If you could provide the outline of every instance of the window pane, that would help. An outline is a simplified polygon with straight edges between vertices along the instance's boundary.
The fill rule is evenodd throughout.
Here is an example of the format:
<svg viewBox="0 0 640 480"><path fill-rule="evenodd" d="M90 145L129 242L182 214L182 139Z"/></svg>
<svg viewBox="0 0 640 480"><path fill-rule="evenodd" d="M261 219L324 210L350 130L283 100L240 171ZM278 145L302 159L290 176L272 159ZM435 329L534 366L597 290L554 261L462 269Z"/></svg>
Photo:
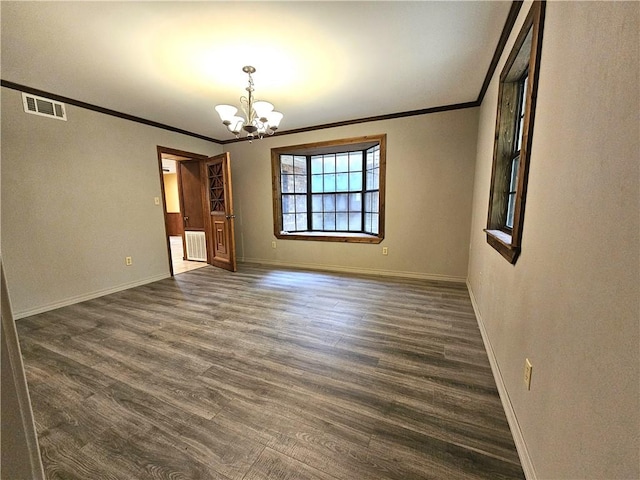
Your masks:
<svg viewBox="0 0 640 480"><path fill-rule="evenodd" d="M282 174L281 177L281 189L282 193L293 193L294 191L294 175Z"/></svg>
<svg viewBox="0 0 640 480"><path fill-rule="evenodd" d="M292 195L283 195L282 198L282 209L283 213L295 213L295 203L294 199Z"/></svg>
<svg viewBox="0 0 640 480"><path fill-rule="evenodd" d="M377 234L378 234L378 230L379 216L378 214L372 214L371 219L372 217L372 221L370 233Z"/></svg>
<svg viewBox="0 0 640 480"><path fill-rule="evenodd" d="M312 217L312 229L315 230L323 230L323 214L321 213L314 213Z"/></svg>
<svg viewBox="0 0 640 480"><path fill-rule="evenodd" d="M371 196L371 210L369 210L373 213L378 213L379 211L379 193L377 192L372 192L368 194Z"/></svg>
<svg viewBox="0 0 640 480"><path fill-rule="evenodd" d="M295 192L298 193L306 193L307 191L307 179L306 175L295 175L294 183L295 185Z"/></svg>
<svg viewBox="0 0 640 480"><path fill-rule="evenodd" d="M376 167L376 168L380 166L380 156L379 147L374 147L374 167Z"/></svg>
<svg viewBox="0 0 640 480"><path fill-rule="evenodd" d="M508 197L507 217L505 223L507 227L512 228L513 228L514 215L515 211L515 193L509 193Z"/></svg>
<svg viewBox="0 0 640 480"><path fill-rule="evenodd" d="M512 162L511 168L511 172L510 189L509 187L510 192L516 192L518 174L519 162L520 156L519 158L519 155L513 159Z"/></svg>
<svg viewBox="0 0 640 480"><path fill-rule="evenodd" d="M354 213L353 212L349 214L349 230L352 231L359 231L361 230L362 218L360 212Z"/></svg>
<svg viewBox="0 0 640 480"><path fill-rule="evenodd" d="M336 197L336 211L341 212L347 212L348 210L348 194L337 194Z"/></svg>
<svg viewBox="0 0 640 480"><path fill-rule="evenodd" d="M371 233L372 231L372 226L371 228L372 222L372 214L368 213L367 212L364 216L365 222L364 231L368 233Z"/></svg>
<svg viewBox="0 0 640 480"><path fill-rule="evenodd" d="M349 189L349 174L347 173L338 173L340 174L336 174L336 191L348 191Z"/></svg>
<svg viewBox="0 0 640 480"><path fill-rule="evenodd" d="M364 203L364 208L365 212L369 213L372 212L372 194L371 192L367 192L366 194L365 192Z"/></svg>
<svg viewBox="0 0 640 480"><path fill-rule="evenodd" d="M311 173L314 174L319 174L323 173L323 159L321 155L311 156Z"/></svg>
<svg viewBox="0 0 640 480"><path fill-rule="evenodd" d="M354 173L350 173L349 176L349 190L351 191L355 191L362 190L362 172L358 172Z"/></svg>
<svg viewBox="0 0 640 480"><path fill-rule="evenodd" d="M353 193L349 194L349 210L353 212L354 211L358 211L359 213L362 209L362 194L360 193Z"/></svg>
<svg viewBox="0 0 640 480"><path fill-rule="evenodd" d="M341 153L336 155L336 172L348 172L349 168L349 154L347 153Z"/></svg>
<svg viewBox="0 0 640 480"><path fill-rule="evenodd" d="M324 223L324 230L330 230L332 231L336 229L335 222L335 213L325 213L323 217Z"/></svg>
<svg viewBox="0 0 640 480"><path fill-rule="evenodd" d="M362 171L362 161L363 157L361 151L357 151L359 152L351 152L349 155L349 170L353 172L358 171Z"/></svg>
<svg viewBox="0 0 640 480"><path fill-rule="evenodd" d="M366 174L366 189L368 189L369 190L375 188L373 187L374 183L374 176L372 172L372 170L368 170Z"/></svg>
<svg viewBox="0 0 640 480"><path fill-rule="evenodd" d="M283 231L294 231L295 229L295 214L283 214Z"/></svg>
<svg viewBox="0 0 640 480"><path fill-rule="evenodd" d="M335 156L336 155L333 154L329 155L324 155L323 158L324 172L325 174L330 173L335 173Z"/></svg>
<svg viewBox="0 0 640 480"><path fill-rule="evenodd" d="M324 191L323 186L323 175L312 175L312 192L322 192Z"/></svg>
<svg viewBox="0 0 640 480"><path fill-rule="evenodd" d="M322 212L323 210L323 195L312 195L312 211L315 212Z"/></svg>
<svg viewBox="0 0 640 480"><path fill-rule="evenodd" d="M334 212L335 210L335 194L326 194L323 196L324 202L324 211L327 212Z"/></svg>
<svg viewBox="0 0 640 480"><path fill-rule="evenodd" d="M372 182L367 184L367 189L372 189L376 190L379 189L379 177L380 169L378 168L374 168L371 173L372 175Z"/></svg>
<svg viewBox="0 0 640 480"><path fill-rule="evenodd" d="M281 155L280 158L281 169L281 173L293 173L293 156L289 155Z"/></svg>
<svg viewBox="0 0 640 480"><path fill-rule="evenodd" d="M371 149L368 149L366 155L366 169L370 170L371 169L374 167L373 158L373 153Z"/></svg>
<svg viewBox="0 0 640 480"><path fill-rule="evenodd" d="M348 229L348 214L346 213L337 213L336 216L336 230L345 231L349 230Z"/></svg>
<svg viewBox="0 0 640 480"><path fill-rule="evenodd" d="M302 213L307 211L307 199L306 195L296 195L295 198L295 204L296 212L298 213Z"/></svg>
<svg viewBox="0 0 640 480"><path fill-rule="evenodd" d="M294 159L294 172L297 174L306 175L307 171L306 161L306 157L304 156L295 156Z"/></svg>
<svg viewBox="0 0 640 480"><path fill-rule="evenodd" d="M327 192L335 192L336 190L336 175L334 174L325 174L324 177L324 191Z"/></svg>
<svg viewBox="0 0 640 480"><path fill-rule="evenodd" d="M307 214L305 213L300 213L296 214L296 229L299 231L303 231L307 230L308 226L307 225Z"/></svg>

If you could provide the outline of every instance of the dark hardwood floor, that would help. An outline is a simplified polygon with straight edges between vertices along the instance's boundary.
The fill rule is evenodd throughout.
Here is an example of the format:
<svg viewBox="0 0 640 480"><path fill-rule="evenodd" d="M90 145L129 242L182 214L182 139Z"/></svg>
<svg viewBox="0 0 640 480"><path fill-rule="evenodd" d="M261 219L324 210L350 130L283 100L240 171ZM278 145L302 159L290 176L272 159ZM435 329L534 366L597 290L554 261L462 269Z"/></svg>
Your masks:
<svg viewBox="0 0 640 480"><path fill-rule="evenodd" d="M237 274L207 267L158 282L17 321L45 471L49 479L288 479L293 480L520 479L524 478L465 286L450 283L278 269L242 264Z"/></svg>

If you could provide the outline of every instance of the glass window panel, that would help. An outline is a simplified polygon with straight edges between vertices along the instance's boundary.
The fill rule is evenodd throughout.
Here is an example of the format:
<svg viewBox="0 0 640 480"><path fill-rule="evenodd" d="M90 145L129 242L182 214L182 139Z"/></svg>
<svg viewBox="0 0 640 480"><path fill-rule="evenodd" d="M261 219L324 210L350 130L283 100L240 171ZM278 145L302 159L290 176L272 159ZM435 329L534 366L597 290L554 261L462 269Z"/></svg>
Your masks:
<svg viewBox="0 0 640 480"><path fill-rule="evenodd" d="M366 189L369 190L373 189L374 181L374 176L372 172L372 170L368 170L366 174Z"/></svg>
<svg viewBox="0 0 640 480"><path fill-rule="evenodd" d="M371 217L371 228L370 233L374 234L378 234L378 230L379 216L378 214L372 214Z"/></svg>
<svg viewBox="0 0 640 480"><path fill-rule="evenodd" d="M349 195L349 210L353 212L358 211L356 212L360 212L362 209L362 194L360 193L352 193L350 194Z"/></svg>
<svg viewBox="0 0 640 480"><path fill-rule="evenodd" d="M366 154L366 169L369 170L373 168L374 167L373 160L373 152L369 149Z"/></svg>
<svg viewBox="0 0 640 480"><path fill-rule="evenodd" d="M295 229L295 214L283 214L283 231L294 231Z"/></svg>
<svg viewBox="0 0 640 480"><path fill-rule="evenodd" d="M355 191L362 190L362 172L357 172L353 173L349 173L349 190L351 191Z"/></svg>
<svg viewBox="0 0 640 480"><path fill-rule="evenodd" d="M372 232L372 226L371 228L372 222L372 214L368 213L364 214L365 224L364 230L365 232L370 233Z"/></svg>
<svg viewBox="0 0 640 480"><path fill-rule="evenodd" d="M296 195L295 198L295 204L296 212L299 213L306 212L307 210L307 199L306 195Z"/></svg>
<svg viewBox="0 0 640 480"><path fill-rule="evenodd" d="M512 192L516 191L518 175L519 161L519 155L512 160L511 172L510 189L508 189Z"/></svg>
<svg viewBox="0 0 640 480"><path fill-rule="evenodd" d="M323 214L321 213L314 213L312 217L312 229L315 230L323 230Z"/></svg>
<svg viewBox="0 0 640 480"><path fill-rule="evenodd" d="M322 174L323 172L323 158L321 155L311 156L311 173L314 174Z"/></svg>
<svg viewBox="0 0 640 480"><path fill-rule="evenodd" d="M374 152L374 167L379 167L380 165L380 152L378 147L375 147Z"/></svg>
<svg viewBox="0 0 640 480"><path fill-rule="evenodd" d="M324 191L327 192L335 192L336 190L336 175L334 174L325 174L324 177Z"/></svg>
<svg viewBox="0 0 640 480"><path fill-rule="evenodd" d="M350 152L349 157L349 170L353 172L358 171L362 171L362 160L363 158L362 153L363 152L360 151L356 152Z"/></svg>
<svg viewBox="0 0 640 480"><path fill-rule="evenodd" d="M324 211L327 212L334 212L335 210L335 194L325 194L324 196L323 194L324 206Z"/></svg>
<svg viewBox="0 0 640 480"><path fill-rule="evenodd" d="M282 209L283 213L295 213L295 202L292 195L283 195L282 198Z"/></svg>
<svg viewBox="0 0 640 480"><path fill-rule="evenodd" d="M365 193L365 208L364 206L365 212L369 213L372 212L373 208L373 194L372 192L369 192Z"/></svg>
<svg viewBox="0 0 640 480"><path fill-rule="evenodd" d="M323 195L319 195L315 194L317 195L312 195L312 211L315 212L322 212L323 210Z"/></svg>
<svg viewBox="0 0 640 480"><path fill-rule="evenodd" d="M294 180L295 192L298 193L306 193L307 191L307 179L306 175L294 175Z"/></svg>
<svg viewBox="0 0 640 480"><path fill-rule="evenodd" d="M349 168L349 154L347 153L340 153L336 155L336 172L340 173L343 172L348 172Z"/></svg>
<svg viewBox="0 0 640 480"><path fill-rule="evenodd" d="M307 230L308 226L307 225L307 214L305 213L300 213L296 214L296 229L299 231L303 231Z"/></svg>
<svg viewBox="0 0 640 480"><path fill-rule="evenodd" d="M282 174L281 177L281 189L282 193L293 193L294 191L294 175Z"/></svg>
<svg viewBox="0 0 640 480"><path fill-rule="evenodd" d="M343 231L347 231L348 229L348 214L346 213L337 213L336 216L336 230Z"/></svg>
<svg viewBox="0 0 640 480"><path fill-rule="evenodd" d="M339 212L347 212L348 210L348 194L337 194L336 197L336 211Z"/></svg>
<svg viewBox="0 0 640 480"><path fill-rule="evenodd" d="M370 211L373 213L379 213L379 193L377 192L373 192L369 194L371 197L371 206Z"/></svg>
<svg viewBox="0 0 640 480"><path fill-rule="evenodd" d="M335 173L335 156L336 155L333 154L329 155L324 155L323 158L324 174L330 173Z"/></svg>
<svg viewBox="0 0 640 480"><path fill-rule="evenodd" d="M508 198L507 217L505 223L507 227L512 228L513 228L514 215L515 211L515 192L510 194L509 193Z"/></svg>
<svg viewBox="0 0 640 480"><path fill-rule="evenodd" d="M293 173L293 156L289 155L281 155L280 158L281 169L281 173Z"/></svg>
<svg viewBox="0 0 640 480"><path fill-rule="evenodd" d="M367 189L372 189L376 190L379 189L379 177L380 169L376 168L372 170L372 183L367 185Z"/></svg>
<svg viewBox="0 0 640 480"><path fill-rule="evenodd" d="M359 212L355 213L353 212L349 214L349 226L348 230L351 231L361 231L362 217L360 213Z"/></svg>
<svg viewBox="0 0 640 480"><path fill-rule="evenodd" d="M314 174L313 176L312 174L312 192L322 192L324 191L323 186L323 175L318 175Z"/></svg>
<svg viewBox="0 0 640 480"><path fill-rule="evenodd" d="M336 191L349 191L349 174L347 173L338 173L340 174L336 174Z"/></svg>
<svg viewBox="0 0 640 480"><path fill-rule="evenodd" d="M307 171L306 157L304 156L294 156L294 172L297 174L306 175Z"/></svg>
<svg viewBox="0 0 640 480"><path fill-rule="evenodd" d="M324 230L328 230L332 231L336 229L335 220L335 213L326 213L323 215L324 225Z"/></svg>

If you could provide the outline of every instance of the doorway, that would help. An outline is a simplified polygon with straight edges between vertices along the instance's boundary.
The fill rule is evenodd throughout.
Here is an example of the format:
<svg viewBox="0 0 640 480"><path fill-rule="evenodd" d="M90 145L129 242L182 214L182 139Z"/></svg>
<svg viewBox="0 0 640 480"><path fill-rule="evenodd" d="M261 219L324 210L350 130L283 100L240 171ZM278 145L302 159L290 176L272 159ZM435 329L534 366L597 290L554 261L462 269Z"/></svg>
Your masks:
<svg viewBox="0 0 640 480"><path fill-rule="evenodd" d="M164 211L167 246L171 276L202 267L208 264L236 272L235 244L234 233L235 216L233 208L231 174L229 153L225 153L211 157L158 146L158 160L160 169L162 200Z"/></svg>

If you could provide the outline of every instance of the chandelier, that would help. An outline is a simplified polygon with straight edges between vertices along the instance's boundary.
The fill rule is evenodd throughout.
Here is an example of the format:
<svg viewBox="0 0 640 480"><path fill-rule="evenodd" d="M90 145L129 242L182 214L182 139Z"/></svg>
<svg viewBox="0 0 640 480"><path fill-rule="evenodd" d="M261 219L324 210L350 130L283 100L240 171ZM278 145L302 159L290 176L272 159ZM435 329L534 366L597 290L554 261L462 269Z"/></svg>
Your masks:
<svg viewBox="0 0 640 480"><path fill-rule="evenodd" d="M242 70L249 75L248 86L245 88L249 95L240 97L241 108L244 113L244 118L236 115L238 109L230 105L218 105L214 108L218 113L223 123L231 133L235 134L238 139L243 129L247 134L247 138L251 141L257 136L262 139L265 134L273 135L277 129L283 117L283 114L274 110L274 106L269 102L260 100L256 101L253 95L254 89L254 85L252 75L257 70L252 66L245 66Z"/></svg>

